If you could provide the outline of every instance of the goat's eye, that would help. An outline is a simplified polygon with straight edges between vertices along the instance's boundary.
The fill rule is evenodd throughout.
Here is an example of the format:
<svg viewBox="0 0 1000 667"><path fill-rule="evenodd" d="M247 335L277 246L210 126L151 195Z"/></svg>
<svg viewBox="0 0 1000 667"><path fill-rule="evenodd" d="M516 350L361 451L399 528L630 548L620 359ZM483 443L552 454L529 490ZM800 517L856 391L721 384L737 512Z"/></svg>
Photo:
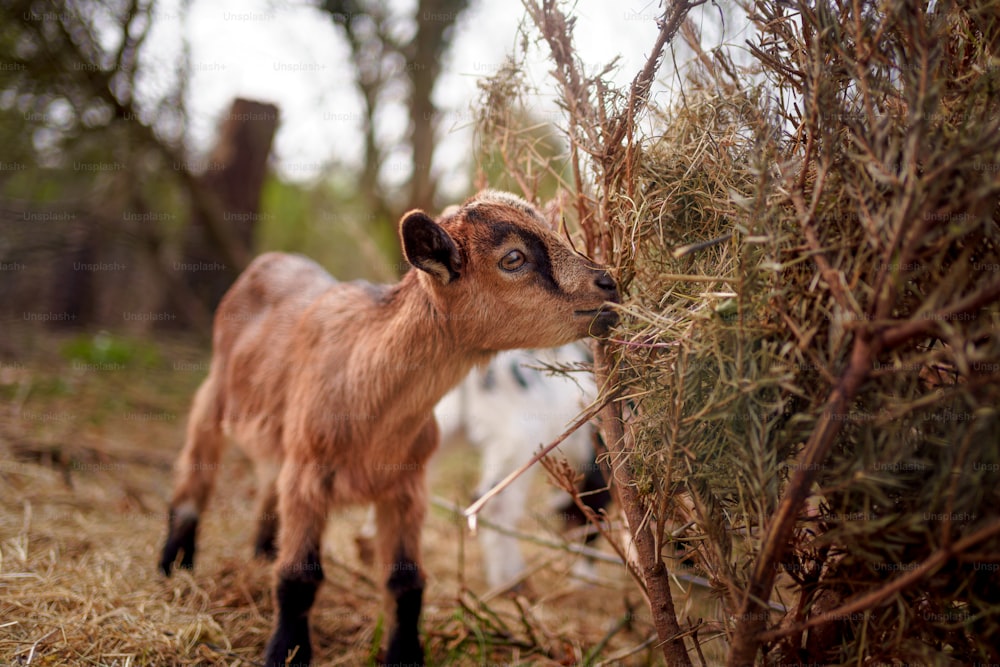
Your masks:
<svg viewBox="0 0 1000 667"><path fill-rule="evenodd" d="M519 250L510 250L500 261L500 267L507 271L514 271L521 267L526 261L525 255Z"/></svg>

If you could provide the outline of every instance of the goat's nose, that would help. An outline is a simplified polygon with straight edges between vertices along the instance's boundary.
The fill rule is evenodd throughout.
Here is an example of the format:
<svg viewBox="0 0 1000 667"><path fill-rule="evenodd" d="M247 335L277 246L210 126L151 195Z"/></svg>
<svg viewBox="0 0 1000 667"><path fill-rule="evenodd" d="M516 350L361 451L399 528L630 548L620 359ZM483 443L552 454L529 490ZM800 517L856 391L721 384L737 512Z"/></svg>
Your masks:
<svg viewBox="0 0 1000 667"><path fill-rule="evenodd" d="M617 285L613 278L607 272L601 271L595 281L595 285L603 290L617 294Z"/></svg>

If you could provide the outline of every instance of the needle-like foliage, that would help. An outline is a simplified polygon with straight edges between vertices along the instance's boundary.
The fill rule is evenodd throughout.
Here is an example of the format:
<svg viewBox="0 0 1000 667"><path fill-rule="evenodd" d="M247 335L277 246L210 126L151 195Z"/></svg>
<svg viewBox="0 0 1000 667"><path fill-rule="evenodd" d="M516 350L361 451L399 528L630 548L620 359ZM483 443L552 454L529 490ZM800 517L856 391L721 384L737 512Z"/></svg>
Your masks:
<svg viewBox="0 0 1000 667"><path fill-rule="evenodd" d="M749 44L753 65L738 68L725 48L704 52L690 23L680 31L695 53L680 94L666 109L649 106L641 72L629 90L616 90L582 66L572 46L572 24L549 2L528 10L553 56L570 151L565 214L580 224L589 253L612 264L625 294L622 325L598 356L598 378L615 398L604 420L609 462L634 533L647 530L656 558L644 564L647 585L658 562L674 568L672 543L682 538L687 556L708 575L728 614L707 624L728 636L728 664L778 663L965 664L1000 662L1000 416L1000 23L1000 4L815 2L772 0L744 7L756 31ZM646 589L655 612L667 610L654 586ZM688 521L694 526L679 538L671 532Z"/></svg>

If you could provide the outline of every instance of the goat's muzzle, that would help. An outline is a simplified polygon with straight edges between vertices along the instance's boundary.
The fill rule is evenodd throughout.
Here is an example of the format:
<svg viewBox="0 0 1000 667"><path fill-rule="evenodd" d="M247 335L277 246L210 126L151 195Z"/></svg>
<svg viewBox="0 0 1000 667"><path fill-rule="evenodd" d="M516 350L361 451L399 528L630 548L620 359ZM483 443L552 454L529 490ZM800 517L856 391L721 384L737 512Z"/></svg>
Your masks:
<svg viewBox="0 0 1000 667"><path fill-rule="evenodd" d="M621 302L616 282L607 271L597 269L594 284L600 289L606 302L596 309L575 311L576 316L588 317L592 319L589 334L595 336L604 336L618 323L619 317L611 305Z"/></svg>

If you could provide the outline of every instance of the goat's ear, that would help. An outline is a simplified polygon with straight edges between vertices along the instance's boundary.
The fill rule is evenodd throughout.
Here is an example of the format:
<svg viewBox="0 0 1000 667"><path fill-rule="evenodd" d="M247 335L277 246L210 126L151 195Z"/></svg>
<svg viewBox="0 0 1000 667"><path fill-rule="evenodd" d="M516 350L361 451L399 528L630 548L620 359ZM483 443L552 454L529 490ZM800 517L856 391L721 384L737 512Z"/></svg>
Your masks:
<svg viewBox="0 0 1000 667"><path fill-rule="evenodd" d="M457 245L445 229L421 211L415 210L405 215L400 224L400 233L405 257L411 265L432 275L444 285L459 277L462 266L461 255Z"/></svg>

